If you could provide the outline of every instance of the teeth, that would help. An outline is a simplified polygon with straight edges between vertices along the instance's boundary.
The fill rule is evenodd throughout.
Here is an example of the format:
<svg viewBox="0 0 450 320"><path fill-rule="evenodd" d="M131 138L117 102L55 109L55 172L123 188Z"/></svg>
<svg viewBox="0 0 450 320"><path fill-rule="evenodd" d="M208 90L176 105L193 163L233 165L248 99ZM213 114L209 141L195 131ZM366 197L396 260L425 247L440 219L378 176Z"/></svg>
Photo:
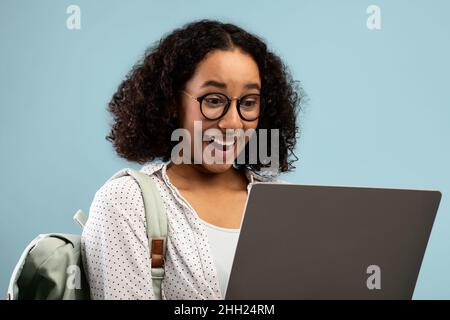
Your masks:
<svg viewBox="0 0 450 320"><path fill-rule="evenodd" d="M226 146L228 147L235 144L234 137L233 139L229 139L228 141L220 139L216 139L213 137L211 137L209 141L209 142L213 142L217 144L222 146Z"/></svg>
<svg viewBox="0 0 450 320"><path fill-rule="evenodd" d="M214 142L223 146L230 146L234 144L234 141L233 140L226 142L224 141L214 140Z"/></svg>

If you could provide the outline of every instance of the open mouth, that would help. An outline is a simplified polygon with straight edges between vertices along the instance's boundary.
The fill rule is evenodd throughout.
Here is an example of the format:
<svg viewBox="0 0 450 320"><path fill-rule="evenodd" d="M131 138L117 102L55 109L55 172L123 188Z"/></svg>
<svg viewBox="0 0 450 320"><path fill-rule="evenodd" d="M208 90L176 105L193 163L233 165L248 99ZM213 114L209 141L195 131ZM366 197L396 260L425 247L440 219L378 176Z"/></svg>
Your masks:
<svg viewBox="0 0 450 320"><path fill-rule="evenodd" d="M221 138L209 137L209 140L207 140L209 143L213 145L215 149L217 149L221 150L225 152L233 148L236 142L234 137L227 139L223 140L223 138Z"/></svg>

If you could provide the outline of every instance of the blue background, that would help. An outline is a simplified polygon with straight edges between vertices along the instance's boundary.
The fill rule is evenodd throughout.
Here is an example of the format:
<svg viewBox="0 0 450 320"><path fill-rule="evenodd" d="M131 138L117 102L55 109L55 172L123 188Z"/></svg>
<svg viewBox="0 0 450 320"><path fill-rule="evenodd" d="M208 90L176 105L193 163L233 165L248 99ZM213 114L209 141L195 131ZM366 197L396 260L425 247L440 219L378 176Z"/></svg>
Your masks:
<svg viewBox="0 0 450 320"><path fill-rule="evenodd" d="M450 298L450 223L448 195L450 191L450 92L449 88L450 66L450 1L362 1L210 1L81 1L32 1L0 0L0 169L0 292L6 292L10 274L23 248L36 234L55 231L80 232L70 217L79 207L87 212L96 190L114 173L124 167L141 167L119 158L105 139L111 120L106 110L107 103L125 75L147 47L166 33L194 19L215 18L235 23L263 37L271 48L284 59L296 79L301 80L310 100L299 117L302 132L298 147L297 171L281 178L297 183L392 187L442 190L443 196L415 291L415 299ZM366 26L366 9L371 3L381 7L381 30L370 31ZM81 7L81 30L68 30L66 9L71 3Z"/></svg>

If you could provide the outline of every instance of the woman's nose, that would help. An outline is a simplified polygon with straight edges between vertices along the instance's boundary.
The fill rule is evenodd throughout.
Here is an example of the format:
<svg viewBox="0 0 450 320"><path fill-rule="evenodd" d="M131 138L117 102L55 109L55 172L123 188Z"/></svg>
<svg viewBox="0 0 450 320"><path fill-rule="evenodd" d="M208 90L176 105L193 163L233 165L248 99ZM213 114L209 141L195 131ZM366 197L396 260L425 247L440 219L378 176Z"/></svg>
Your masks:
<svg viewBox="0 0 450 320"><path fill-rule="evenodd" d="M243 127L242 119L240 117L237 108L237 100L232 100L229 108L226 114L220 119L218 124L220 128L225 129L229 128L232 129L242 129Z"/></svg>

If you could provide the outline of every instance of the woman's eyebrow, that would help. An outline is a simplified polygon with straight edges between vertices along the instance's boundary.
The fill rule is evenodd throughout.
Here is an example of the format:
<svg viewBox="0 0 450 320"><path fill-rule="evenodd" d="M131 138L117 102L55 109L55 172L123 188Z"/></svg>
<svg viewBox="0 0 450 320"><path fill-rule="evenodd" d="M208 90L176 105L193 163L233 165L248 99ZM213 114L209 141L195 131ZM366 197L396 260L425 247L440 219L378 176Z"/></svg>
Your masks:
<svg viewBox="0 0 450 320"><path fill-rule="evenodd" d="M208 80L201 85L201 88L211 86L219 88L225 88L227 87L225 83L220 82L212 80ZM260 88L259 84L255 83L248 83L243 86L247 89L256 89L260 90Z"/></svg>

